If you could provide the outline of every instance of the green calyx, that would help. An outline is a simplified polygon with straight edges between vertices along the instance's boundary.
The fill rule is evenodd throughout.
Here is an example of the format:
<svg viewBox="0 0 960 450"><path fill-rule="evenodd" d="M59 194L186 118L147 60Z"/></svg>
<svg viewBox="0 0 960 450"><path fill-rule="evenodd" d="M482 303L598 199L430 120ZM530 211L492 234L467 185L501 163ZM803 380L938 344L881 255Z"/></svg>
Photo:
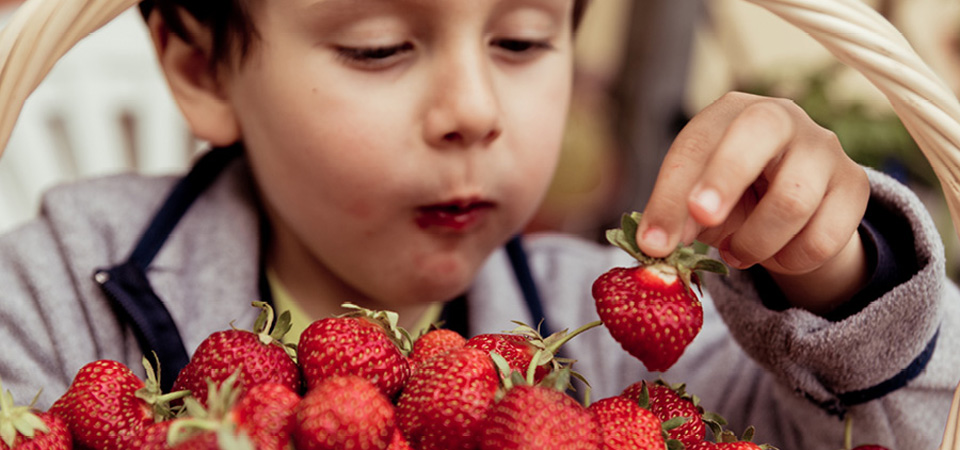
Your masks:
<svg viewBox="0 0 960 450"><path fill-rule="evenodd" d="M716 442L721 443L748 442L752 442L755 433L755 429L753 426L749 426L739 438L733 431L725 430L716 437ZM767 444L760 444L759 447L764 450L778 450L777 448Z"/></svg>
<svg viewBox="0 0 960 450"><path fill-rule="evenodd" d="M682 450L684 447L680 441L669 437L669 432L689 422L692 418L684 416L677 416L665 421L661 422L661 435L664 439L668 450ZM641 381L641 391L637 399L637 403L642 409L650 410L650 405L651 399L648 386L646 381Z"/></svg>
<svg viewBox="0 0 960 450"><path fill-rule="evenodd" d="M719 436L724 431L723 427L728 424L725 418L717 413L709 411L705 411L701 405L701 401L698 396L687 391L685 383L669 383L661 378L653 382L656 385L663 386L668 388L675 392L681 399L691 402L700 414L702 422L712 431L715 436Z"/></svg>
<svg viewBox="0 0 960 450"><path fill-rule="evenodd" d="M602 321L593 321L581 326L572 332L567 329L561 330L546 337L542 336L539 330L519 321L511 321L517 326L512 330L503 333L525 337L527 344L531 346L534 352L529 364L524 371L513 370L504 358L496 352L489 352L501 381L501 394L517 385L536 385L545 386L562 391L574 390L572 379L574 378L582 382L586 390L586 398L589 403L590 384L582 374L572 370L572 365L577 361L567 358L562 358L556 356L562 346L577 336L591 329L602 326ZM550 371L540 382L536 384L536 372L541 366L545 367L549 366Z"/></svg>
<svg viewBox="0 0 960 450"><path fill-rule="evenodd" d="M700 287L698 272L706 271L725 275L729 273L727 266L720 261L713 259L699 251L693 246L678 245L677 249L669 255L663 258L655 258L647 255L641 251L636 240L636 236L642 214L637 212L622 215L620 228L607 230L606 237L609 242L627 252L645 266L660 264L676 268L678 275L688 287L695 286Z"/></svg>
<svg viewBox="0 0 960 450"><path fill-rule="evenodd" d="M602 326L602 321L590 322L571 332L567 329L558 331L546 337L541 336L540 330L518 321L511 321L518 326L507 333L525 337L528 343L536 349L525 374L528 384L533 384L535 374L538 367L549 365L554 372L571 365L576 361L566 358L555 357L562 346L577 336L588 330ZM571 375L587 384L585 379L578 373L572 371Z"/></svg>
<svg viewBox="0 0 960 450"><path fill-rule="evenodd" d="M255 446L246 434L238 430L236 424L231 420L229 412L238 401L241 391L236 386L240 373L239 368L218 386L211 379L207 380L208 389L207 404L206 408L191 396L184 399L185 415L172 423L167 435L168 446L173 447L203 432L215 432L217 436L217 442L220 450L254 450Z"/></svg>
<svg viewBox="0 0 960 450"><path fill-rule="evenodd" d="M134 395L143 401L152 408L155 422L171 419L179 413L179 410L171 407L171 402L186 397L191 394L189 390L178 391L165 394L162 391L159 376L159 357L154 352L154 357L158 363L156 369L150 363L146 356L142 357L141 361L146 373L146 378L144 387L137 390Z"/></svg>
<svg viewBox="0 0 960 450"><path fill-rule="evenodd" d="M273 309L267 302L259 301L253 301L252 306L262 309L256 320L252 331L257 335L261 343L268 345L275 343L283 347L287 354L296 361L296 344L292 343L284 343L283 339L292 327L292 321L290 311L282 311L274 322L275 313Z"/></svg>
<svg viewBox="0 0 960 450"><path fill-rule="evenodd" d="M553 370L538 383L533 382L532 370L528 370L529 375L525 375L518 371L511 369L508 362L498 352L492 351L489 353L500 378L500 387L496 394L496 400L500 400L509 390L517 386L538 386L562 392L572 389L571 379L575 377L587 384L585 379L582 376L571 370L569 366L560 367ZM536 368L535 364L537 357L536 355L531 363L531 367Z"/></svg>
<svg viewBox="0 0 960 450"><path fill-rule="evenodd" d="M404 355L409 355L412 350L414 340L407 330L399 326L399 314L393 311L379 310L381 311L367 309L346 301L340 306L350 311L341 315L340 317L358 317L367 319L380 325Z"/></svg>
<svg viewBox="0 0 960 450"><path fill-rule="evenodd" d="M39 433L44 434L50 432L49 428L38 415L34 413L33 405L36 399L30 405L24 406L19 406L15 404L12 394L9 390L0 392L0 437L8 448L13 448L18 435L30 439L34 437ZM0 383L0 389L2 389L2 383Z"/></svg>

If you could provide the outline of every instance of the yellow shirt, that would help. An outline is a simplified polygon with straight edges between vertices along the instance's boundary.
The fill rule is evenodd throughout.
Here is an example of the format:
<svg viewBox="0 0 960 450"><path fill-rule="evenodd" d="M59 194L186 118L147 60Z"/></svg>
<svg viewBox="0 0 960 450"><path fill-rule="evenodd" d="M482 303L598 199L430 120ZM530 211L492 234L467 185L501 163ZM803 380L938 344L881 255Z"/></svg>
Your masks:
<svg viewBox="0 0 960 450"><path fill-rule="evenodd" d="M272 269L268 267L265 272L273 300L273 307L278 315L284 311L290 311L292 328L284 337L283 342L298 344L302 332L315 320L320 319L311 317L304 311L284 287ZM443 303L431 303L412 329L407 331L415 338L429 330L430 326L438 321L442 313Z"/></svg>

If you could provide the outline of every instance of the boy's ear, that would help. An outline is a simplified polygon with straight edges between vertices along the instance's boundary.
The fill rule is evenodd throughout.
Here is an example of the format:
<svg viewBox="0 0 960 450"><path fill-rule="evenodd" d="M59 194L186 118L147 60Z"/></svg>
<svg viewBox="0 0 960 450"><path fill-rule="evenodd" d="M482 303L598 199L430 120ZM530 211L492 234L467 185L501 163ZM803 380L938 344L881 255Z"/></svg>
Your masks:
<svg viewBox="0 0 960 450"><path fill-rule="evenodd" d="M210 60L212 53L212 37L208 29L195 20L190 14L180 11L180 17L184 30L191 38L188 42L172 31L158 11L154 9L147 22L159 59L160 66L164 73L174 97L194 134L199 138L209 142L215 146L226 146L234 143L240 139L239 125L231 104L228 100L221 79Z"/></svg>

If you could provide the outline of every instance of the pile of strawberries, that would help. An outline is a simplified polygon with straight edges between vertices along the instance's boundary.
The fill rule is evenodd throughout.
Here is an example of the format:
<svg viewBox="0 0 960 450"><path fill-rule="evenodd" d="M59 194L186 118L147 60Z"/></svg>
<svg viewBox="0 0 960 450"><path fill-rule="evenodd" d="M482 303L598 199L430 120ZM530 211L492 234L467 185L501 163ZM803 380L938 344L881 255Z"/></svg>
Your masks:
<svg viewBox="0 0 960 450"><path fill-rule="evenodd" d="M230 328L212 334L201 343L175 381L172 392L162 393L156 371L145 356L146 381L119 362L104 360L89 363L77 373L70 387L47 412L15 405L9 393L0 394L0 449L160 450L164 449L269 450L367 449L468 450L602 450L639 449L738 450L770 448L751 443L752 429L739 438L724 429L724 419L705 411L683 385L670 385L660 380L639 380L618 395L593 402L579 401L572 395L573 361L554 357L561 345L577 335L602 324L627 349L655 371L671 366L702 323L702 309L691 287L693 268L712 264L684 249L680 255L629 269L614 269L598 279L593 289L602 322L589 323L577 330L543 337L533 328L519 323L513 331L466 338L450 330L433 329L415 338L397 326L398 315L345 305L350 310L342 316L314 321L302 334L297 345L284 344L282 338L290 328L289 312L275 317L269 304L254 302L262 311L252 331ZM637 244L626 238L637 228L634 216L610 239L634 253ZM663 333L684 336L683 342L658 340Z"/></svg>
<svg viewBox="0 0 960 450"><path fill-rule="evenodd" d="M161 393L155 370L144 358L147 380L141 380L126 366L110 360L90 362L77 373L70 388L46 413L14 406L7 393L0 426L1 448L130 450L205 449L313 450L318 449L636 449L693 448L705 439L707 423L717 427L720 422L699 408L695 399L677 386L642 381L626 389L621 396L603 399L584 407L570 393L570 362L552 357L560 345L579 332L595 326L543 338L533 329L524 325L509 333L479 335L469 339L447 329L434 329L413 340L397 326L395 314L354 308L346 315L316 321L304 331L297 346L283 345L280 340L289 326L289 314L281 314L274 325L270 306L257 302L263 313L252 331L229 329L214 333L203 341L176 380L172 393ZM721 448L758 448L746 442L735 444L713 444Z"/></svg>

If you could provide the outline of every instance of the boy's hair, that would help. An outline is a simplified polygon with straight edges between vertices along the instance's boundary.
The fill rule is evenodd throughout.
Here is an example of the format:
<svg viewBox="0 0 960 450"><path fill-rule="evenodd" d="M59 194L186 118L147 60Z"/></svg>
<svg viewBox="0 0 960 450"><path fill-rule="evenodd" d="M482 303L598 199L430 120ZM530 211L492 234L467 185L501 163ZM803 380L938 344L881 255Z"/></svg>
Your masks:
<svg viewBox="0 0 960 450"><path fill-rule="evenodd" d="M253 3L260 0L143 0L139 6L145 18L155 7L161 15L168 27L182 39L191 42L191 38L178 14L181 10L191 14L200 24L212 30L212 53L211 64L215 66L229 61L233 45L238 52L241 61L248 52L250 47L258 37L250 12ZM575 0L573 15L574 27L578 26L590 0Z"/></svg>

